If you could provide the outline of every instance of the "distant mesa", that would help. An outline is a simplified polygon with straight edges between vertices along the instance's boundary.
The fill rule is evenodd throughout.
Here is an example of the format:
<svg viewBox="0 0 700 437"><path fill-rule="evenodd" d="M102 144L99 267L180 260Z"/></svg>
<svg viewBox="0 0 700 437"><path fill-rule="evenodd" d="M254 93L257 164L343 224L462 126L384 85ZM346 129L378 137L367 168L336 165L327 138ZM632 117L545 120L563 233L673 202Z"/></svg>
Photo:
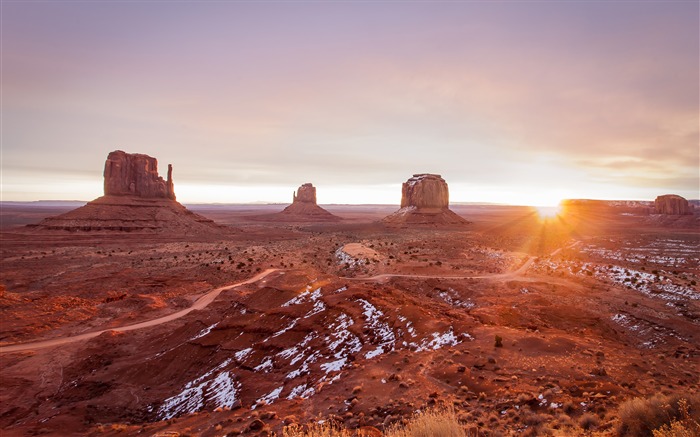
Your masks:
<svg viewBox="0 0 700 437"><path fill-rule="evenodd" d="M447 183L440 175L432 174L414 174L412 178L403 183L401 205L399 210L381 220L389 224L425 224L446 225L465 224L469 222L449 209L449 192Z"/></svg>
<svg viewBox="0 0 700 437"><path fill-rule="evenodd" d="M662 195L657 197L654 202L654 209L657 214L670 215L693 215L693 208L686 199L678 195L668 194L666 195Z"/></svg>
<svg viewBox="0 0 700 437"><path fill-rule="evenodd" d="M158 175L157 162L155 158L142 154L131 154L119 150L109 153L105 163L104 174L104 196L98 198L81 207L58 216L47 218L33 227L40 231L129 232L173 232L179 235L191 235L220 233L225 229L210 220L192 212L176 201L172 176L172 165L168 166L167 181Z"/></svg>
<svg viewBox="0 0 700 437"><path fill-rule="evenodd" d="M317 205L316 194L316 188L310 183L305 183L299 187L297 191L293 193L293 202L282 211L274 215L281 220L298 221L338 221L342 219L334 215L323 208Z"/></svg>

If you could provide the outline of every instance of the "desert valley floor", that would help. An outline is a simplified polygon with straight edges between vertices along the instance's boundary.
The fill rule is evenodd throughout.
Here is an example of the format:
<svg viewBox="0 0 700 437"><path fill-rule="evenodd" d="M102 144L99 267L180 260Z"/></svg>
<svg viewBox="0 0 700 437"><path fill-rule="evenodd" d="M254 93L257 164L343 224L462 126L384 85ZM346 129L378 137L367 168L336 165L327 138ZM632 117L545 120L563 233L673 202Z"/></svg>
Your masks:
<svg viewBox="0 0 700 437"><path fill-rule="evenodd" d="M0 426L2 436L37 435L280 435L283 425L333 419L349 428L381 429L431 405L452 405L467 427L485 435L533 435L581 430L581 418L587 416L590 430L604 435L615 431L617 407L625 400L659 394L697 394L700 377L700 232L697 217L665 217L612 212L572 212L544 220L530 207L452 206L453 210L471 223L454 227L389 226L378 221L397 208L386 206L329 206L325 208L344 220L331 223L285 223L264 220L265 214L281 210L279 206L197 206L190 209L224 226L218 234L87 232L41 232L26 226L71 208L6 205L2 211L2 245L0 249Z"/></svg>

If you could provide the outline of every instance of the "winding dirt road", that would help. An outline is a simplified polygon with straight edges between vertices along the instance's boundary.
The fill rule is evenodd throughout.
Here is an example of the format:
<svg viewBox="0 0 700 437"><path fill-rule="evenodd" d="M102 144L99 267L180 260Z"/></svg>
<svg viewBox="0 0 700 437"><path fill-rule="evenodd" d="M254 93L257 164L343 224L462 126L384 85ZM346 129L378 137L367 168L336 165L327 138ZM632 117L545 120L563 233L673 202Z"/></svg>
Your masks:
<svg viewBox="0 0 700 437"><path fill-rule="evenodd" d="M96 337L105 332L112 331L122 332L136 330L154 326L172 321L182 317L195 310L203 309L216 299L221 292L229 289L259 281L274 272L279 271L279 269L267 269L259 274L243 281L227 285L211 290L196 300L189 308L158 318L130 325L91 332L74 336L58 338L34 342L9 345L0 347L0 354L7 353L41 349L85 340Z"/></svg>
<svg viewBox="0 0 700 437"><path fill-rule="evenodd" d="M0 354L7 353L41 349L76 342L93 338L107 331L125 332L159 325L182 317L195 310L203 309L216 299L221 292L235 287L256 282L279 270L273 268L264 271L244 281L224 286L211 290L195 301L191 307L162 317L130 325L91 332L74 336L58 338L34 342L9 345L0 347ZM356 278L345 277L341 279L353 281L378 282L392 278L445 279L484 279L507 280L521 276L534 262L536 257L530 256L518 269L509 272L494 274L467 276L422 275L400 274L381 274L370 277ZM550 256L556 255L562 248L551 252ZM580 242L576 241L567 247L572 247Z"/></svg>

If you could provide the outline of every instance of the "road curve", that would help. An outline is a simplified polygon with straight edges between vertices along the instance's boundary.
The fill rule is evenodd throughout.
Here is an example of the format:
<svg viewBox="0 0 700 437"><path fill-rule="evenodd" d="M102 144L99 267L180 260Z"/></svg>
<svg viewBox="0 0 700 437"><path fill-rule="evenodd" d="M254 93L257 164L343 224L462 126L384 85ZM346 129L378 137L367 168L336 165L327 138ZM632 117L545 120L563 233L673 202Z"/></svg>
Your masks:
<svg viewBox="0 0 700 437"><path fill-rule="evenodd" d="M58 338L35 342L15 344L7 346L0 346L0 354L7 353L41 349L85 340L96 337L105 332L110 331L125 332L150 327L169 322L182 317L195 310L199 310L205 308L215 300L222 291L239 286L256 282L262 279L268 275L280 269L268 269L246 280L214 289L197 299L189 308L158 318L130 325L91 332L74 336Z"/></svg>

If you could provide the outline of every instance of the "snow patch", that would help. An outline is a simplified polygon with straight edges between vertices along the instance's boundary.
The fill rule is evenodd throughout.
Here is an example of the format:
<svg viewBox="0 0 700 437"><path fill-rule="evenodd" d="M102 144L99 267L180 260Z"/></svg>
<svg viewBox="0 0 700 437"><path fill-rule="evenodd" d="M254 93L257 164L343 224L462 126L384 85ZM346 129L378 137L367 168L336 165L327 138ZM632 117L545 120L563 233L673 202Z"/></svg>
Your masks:
<svg viewBox="0 0 700 437"><path fill-rule="evenodd" d="M336 361L331 362L322 364L320 365L321 369L325 371L326 375L327 373L340 371L347 363L347 358L343 358Z"/></svg>
<svg viewBox="0 0 700 437"><path fill-rule="evenodd" d="M393 331L385 321L383 321L384 313L367 301L363 299L356 300L361 304L364 310L363 315L365 319L365 325L368 326L375 338L375 342L378 343L377 347L373 350L366 353L365 357L369 359L373 358L382 354L393 350L396 342L396 337Z"/></svg>
<svg viewBox="0 0 700 437"><path fill-rule="evenodd" d="M210 333L212 329L216 327L219 323L220 322L218 322L202 330L197 334L187 341L191 341L202 337Z"/></svg>
<svg viewBox="0 0 700 437"><path fill-rule="evenodd" d="M261 363L262 364L260 364L254 368L254 371L267 373L271 370L273 369L273 361L272 357L265 357Z"/></svg>
<svg viewBox="0 0 700 437"><path fill-rule="evenodd" d="M166 420L181 414L192 413L200 410L207 402L211 403L216 407L232 407L236 400L241 387L239 383L233 380L233 375L227 371L218 373L214 378L210 378L212 375L230 364L232 360L228 359L203 375L187 383L179 394L165 399L163 403L159 408L157 415L160 420Z"/></svg>
<svg viewBox="0 0 700 437"><path fill-rule="evenodd" d="M279 398L279 396L283 389L283 386L275 389L271 392L266 395L265 395L257 400L255 405L253 405L251 409L254 410L259 403L263 402L268 405L274 403L275 400Z"/></svg>

